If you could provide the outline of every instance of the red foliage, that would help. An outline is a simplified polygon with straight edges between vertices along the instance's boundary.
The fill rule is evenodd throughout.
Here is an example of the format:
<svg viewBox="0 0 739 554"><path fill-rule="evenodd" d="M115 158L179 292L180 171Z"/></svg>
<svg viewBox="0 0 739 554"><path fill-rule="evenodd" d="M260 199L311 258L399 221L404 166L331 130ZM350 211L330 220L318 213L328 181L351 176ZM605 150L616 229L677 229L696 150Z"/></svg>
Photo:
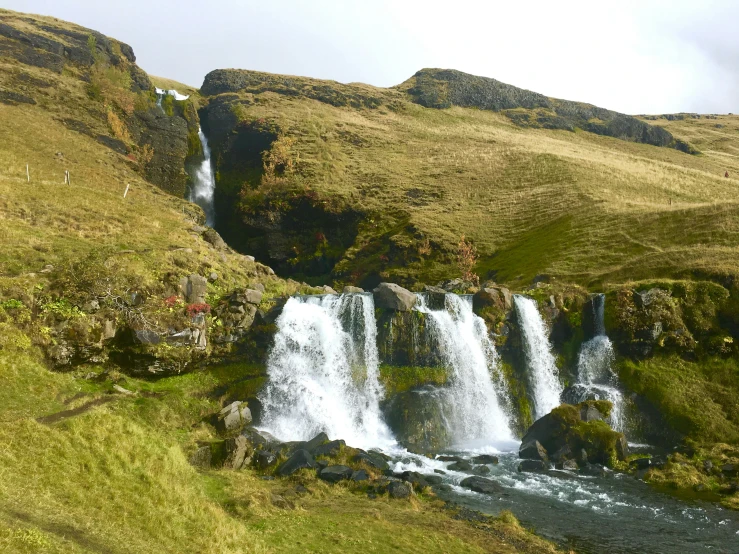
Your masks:
<svg viewBox="0 0 739 554"><path fill-rule="evenodd" d="M171 308L175 307L178 303L180 298L176 295L172 295L164 299L164 303L166 307Z"/></svg>
<svg viewBox="0 0 739 554"><path fill-rule="evenodd" d="M384 262L388 262L389 260L388 256L384 254L381 254L379 257L380 260Z"/></svg>
<svg viewBox="0 0 739 554"><path fill-rule="evenodd" d="M320 231L316 233L315 236L316 241L320 242L324 242L326 239L325 235L321 232Z"/></svg>
<svg viewBox="0 0 739 554"><path fill-rule="evenodd" d="M210 305L206 303L195 303L187 306L186 311L189 317L193 317L199 314L206 314L210 313L211 309Z"/></svg>
<svg viewBox="0 0 739 554"><path fill-rule="evenodd" d="M130 160L135 162L137 161L135 155L133 154L128 154L127 157Z"/></svg>

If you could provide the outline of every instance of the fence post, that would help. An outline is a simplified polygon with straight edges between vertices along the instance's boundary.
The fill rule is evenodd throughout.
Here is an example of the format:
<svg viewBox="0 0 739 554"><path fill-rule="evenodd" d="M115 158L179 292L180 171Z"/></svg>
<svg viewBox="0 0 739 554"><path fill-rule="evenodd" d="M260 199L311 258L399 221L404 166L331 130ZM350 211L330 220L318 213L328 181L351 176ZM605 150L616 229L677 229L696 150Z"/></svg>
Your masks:
<svg viewBox="0 0 739 554"><path fill-rule="evenodd" d="M123 198L125 199L127 194L129 190L130 185L128 183L124 192Z"/></svg>
<svg viewBox="0 0 739 554"><path fill-rule="evenodd" d="M29 164L26 165L27 178L27 182L30 183L30 175Z"/></svg>

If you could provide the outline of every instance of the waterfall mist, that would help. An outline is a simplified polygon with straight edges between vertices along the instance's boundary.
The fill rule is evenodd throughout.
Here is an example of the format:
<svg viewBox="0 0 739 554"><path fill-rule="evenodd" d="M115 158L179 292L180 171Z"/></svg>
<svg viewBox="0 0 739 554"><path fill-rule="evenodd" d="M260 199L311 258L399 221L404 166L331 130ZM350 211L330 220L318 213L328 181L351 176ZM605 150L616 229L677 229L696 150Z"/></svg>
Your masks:
<svg viewBox="0 0 739 554"><path fill-rule="evenodd" d="M539 312L535 301L524 296L514 295L514 302L523 340L530 387L534 403L534 418L538 419L547 414L554 408L560 405L560 399L563 389L559 379L559 374L548 338L548 330Z"/></svg>
<svg viewBox="0 0 739 554"><path fill-rule="evenodd" d="M262 427L282 440L308 440L323 430L333 439L343 439L354 447L391 447L395 445L392 434L383 421L379 406L383 391L379 381L379 366L376 342L377 332L374 313L374 302L371 294L347 294L318 297L289 298L277 322L278 330L268 360L269 382L261 396L263 407Z"/></svg>

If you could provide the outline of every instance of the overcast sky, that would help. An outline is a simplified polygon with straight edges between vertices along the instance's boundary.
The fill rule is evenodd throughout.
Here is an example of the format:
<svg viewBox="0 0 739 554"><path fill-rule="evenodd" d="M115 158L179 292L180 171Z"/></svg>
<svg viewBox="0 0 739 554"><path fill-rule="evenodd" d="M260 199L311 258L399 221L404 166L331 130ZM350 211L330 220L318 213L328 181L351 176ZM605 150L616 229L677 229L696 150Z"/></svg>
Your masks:
<svg viewBox="0 0 739 554"><path fill-rule="evenodd" d="M707 113L739 113L739 0L559 0L518 2L493 0L230 0L190 1L133 0L114 2L95 0L3 0L3 8L50 15L92 28L133 46L139 65L148 72L199 87L206 72L218 68L241 68L387 86L398 84L423 67L452 68L493 78L554 97L587 102L628 113L662 113L688 111Z"/></svg>

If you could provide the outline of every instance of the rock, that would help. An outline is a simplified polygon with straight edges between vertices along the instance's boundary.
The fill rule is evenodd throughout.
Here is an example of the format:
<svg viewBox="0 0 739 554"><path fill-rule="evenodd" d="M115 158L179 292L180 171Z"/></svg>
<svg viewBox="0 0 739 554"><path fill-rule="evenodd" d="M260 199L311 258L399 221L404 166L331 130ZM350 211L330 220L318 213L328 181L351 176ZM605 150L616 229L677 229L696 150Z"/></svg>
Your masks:
<svg viewBox="0 0 739 554"><path fill-rule="evenodd" d="M341 447L346 445L345 440L334 440L318 446L312 451L313 457L326 456L333 457L339 454Z"/></svg>
<svg viewBox="0 0 739 554"><path fill-rule="evenodd" d="M639 458L631 461L629 465L639 470L648 469L651 465L651 458Z"/></svg>
<svg viewBox="0 0 739 554"><path fill-rule="evenodd" d="M334 465L332 466L328 466L320 471L319 476L322 480L329 482L334 483L344 480L350 479L354 471L350 467L341 465Z"/></svg>
<svg viewBox="0 0 739 554"><path fill-rule="evenodd" d="M329 466L329 462L325 460L316 460L316 467L317 467L319 471Z"/></svg>
<svg viewBox="0 0 739 554"><path fill-rule="evenodd" d="M184 278L180 281L180 287L182 292L185 297L188 304L201 304L205 303L205 299L207 292L207 279L197 274L192 274L188 277Z"/></svg>
<svg viewBox="0 0 739 554"><path fill-rule="evenodd" d="M211 450L210 446L202 446L197 449L189 458L189 463L194 466L201 469L209 469L211 466Z"/></svg>
<svg viewBox="0 0 739 554"><path fill-rule="evenodd" d="M472 471L472 465L468 461L462 460L461 461L455 462L451 464L447 467L448 470L457 471Z"/></svg>
<svg viewBox="0 0 739 554"><path fill-rule="evenodd" d="M527 442L523 442L519 450L519 457L523 459L535 460L548 461L548 452L538 440L531 440Z"/></svg>
<svg viewBox="0 0 739 554"><path fill-rule="evenodd" d="M565 460L560 464L562 465L558 469L573 471L577 470L579 466L575 460Z"/></svg>
<svg viewBox="0 0 739 554"><path fill-rule="evenodd" d="M442 475L446 475L447 473L447 472L440 469L434 469L434 473L436 473Z"/></svg>
<svg viewBox="0 0 739 554"><path fill-rule="evenodd" d="M415 490L420 491L428 487L429 487L429 483L422 474L412 471L404 471L400 476L403 480L411 484Z"/></svg>
<svg viewBox="0 0 739 554"><path fill-rule="evenodd" d="M211 467L216 468L221 468L238 470L245 466L252 453L252 445L245 436L241 435L220 441L215 441L210 444L211 454Z"/></svg>
<svg viewBox="0 0 739 554"><path fill-rule="evenodd" d="M586 422L593 421L601 421L605 419L599 410L595 406L591 405L585 405L581 407L580 416L581 420Z"/></svg>
<svg viewBox="0 0 739 554"><path fill-rule="evenodd" d="M388 485L387 490L390 497L396 499L402 499L409 498L411 494L411 489L409 485L405 483L398 481L391 481Z"/></svg>
<svg viewBox="0 0 739 554"><path fill-rule="evenodd" d="M239 432L252 421L251 412L245 403L239 401L235 401L222 409L217 416L215 425L219 432L226 433Z"/></svg>
<svg viewBox="0 0 739 554"><path fill-rule="evenodd" d="M328 285L323 285L322 287L318 287L323 290L324 294L338 294L337 291Z"/></svg>
<svg viewBox="0 0 739 554"><path fill-rule="evenodd" d="M442 477L439 475L423 475L424 480L429 484L432 485L438 485L442 483L443 481Z"/></svg>
<svg viewBox="0 0 739 554"><path fill-rule="evenodd" d="M370 466L378 469L382 471L389 469L389 466L386 460L372 452L361 452L353 457L353 461L358 462L363 462Z"/></svg>
<svg viewBox="0 0 739 554"><path fill-rule="evenodd" d="M102 340L109 340L115 337L117 331L115 321L107 319L103 322L102 329Z"/></svg>
<svg viewBox="0 0 739 554"><path fill-rule="evenodd" d="M50 273L54 270L54 266L49 264L46 264L39 272L39 273L43 273L45 274Z"/></svg>
<svg viewBox="0 0 739 554"><path fill-rule="evenodd" d="M498 483L490 479L477 476L472 476L466 478L460 482L460 486L467 488L475 492L486 494L495 494L500 493L502 489Z"/></svg>
<svg viewBox="0 0 739 554"><path fill-rule="evenodd" d="M253 464L257 469L262 470L266 469L274 465L277 461L277 457L275 453L269 451L263 450L258 450L254 453L253 460Z"/></svg>
<svg viewBox="0 0 739 554"><path fill-rule="evenodd" d="M629 449L628 442L623 434L616 439L616 452L618 460L625 461L629 455Z"/></svg>
<svg viewBox="0 0 739 554"><path fill-rule="evenodd" d="M159 335L155 332L147 329L142 329L140 330L136 330L133 332L135 341L141 344L148 345L155 345L160 343L161 339Z"/></svg>
<svg viewBox="0 0 739 554"><path fill-rule="evenodd" d="M309 468L315 468L315 462L309 451L304 449L300 449L295 452L287 461L282 464L278 470L278 474L283 477L291 475L300 469Z"/></svg>
<svg viewBox="0 0 739 554"><path fill-rule="evenodd" d="M459 462L464 461L464 458L460 457L461 456L449 455L441 455L436 457L437 460L444 462Z"/></svg>
<svg viewBox="0 0 739 554"><path fill-rule="evenodd" d="M305 442L303 448L310 452L314 452L317 447L325 443L329 442L329 436L324 432L320 432L310 440Z"/></svg>
<svg viewBox="0 0 739 554"><path fill-rule="evenodd" d="M394 283L382 283L373 290L373 295L375 307L400 311L409 311L415 306L417 299L414 294Z"/></svg>
<svg viewBox="0 0 739 554"><path fill-rule="evenodd" d="M127 389L117 384L114 384L113 387L114 390L122 394L131 396L136 394L132 391Z"/></svg>
<svg viewBox="0 0 739 554"><path fill-rule="evenodd" d="M262 291L251 289L245 289L245 290L233 293L229 300L231 305L240 305L251 304L256 306L260 304L263 296Z"/></svg>
<svg viewBox="0 0 739 554"><path fill-rule="evenodd" d="M738 467L734 464L725 464L721 466L721 472L726 475L736 475Z"/></svg>
<svg viewBox="0 0 739 554"><path fill-rule="evenodd" d="M342 292L345 294L358 293L362 293L366 292L362 288L353 286L345 286Z"/></svg>
<svg viewBox="0 0 739 554"><path fill-rule="evenodd" d="M446 297L446 291L439 287L427 285L423 287L427 297L427 307L432 310L441 310L445 309Z"/></svg>
<svg viewBox="0 0 739 554"><path fill-rule="evenodd" d="M382 404L385 420L393 432L398 442L412 452L428 454L441 450L449 446L452 438L449 433L444 414L444 408L441 389L431 386L426 386L410 390L393 395L390 400Z"/></svg>
<svg viewBox="0 0 739 554"><path fill-rule="evenodd" d="M219 276L218 275L216 272L211 272L208 277L208 280L209 282L213 282L217 281Z"/></svg>
<svg viewBox="0 0 739 554"><path fill-rule="evenodd" d="M589 462L587 453L585 449L580 449L578 456L576 457L576 461L580 467L588 464Z"/></svg>
<svg viewBox="0 0 739 554"><path fill-rule="evenodd" d="M473 295L473 308L477 311L491 306L501 310L507 311L512 309L512 294L508 288L496 286L486 286Z"/></svg>
<svg viewBox="0 0 739 554"><path fill-rule="evenodd" d="M480 465L473 467L472 472L473 473L477 475L487 475L491 473L491 471L489 467L485 465Z"/></svg>
<svg viewBox="0 0 739 554"><path fill-rule="evenodd" d="M606 468L599 464L588 464L580 470L582 474L591 476L602 477L607 477L610 473Z"/></svg>
<svg viewBox="0 0 739 554"><path fill-rule="evenodd" d="M472 283L459 278L456 278L439 283L437 286L448 292L465 292L472 287Z"/></svg>
<svg viewBox="0 0 739 554"><path fill-rule="evenodd" d="M352 472L350 479L353 481L356 482L366 481L369 480L369 475L364 469L360 469Z"/></svg>
<svg viewBox="0 0 739 554"><path fill-rule="evenodd" d="M95 299L94 299L87 302L82 306L82 310L88 314L93 313L99 310L100 308L99 302Z"/></svg>
<svg viewBox="0 0 739 554"><path fill-rule="evenodd" d="M549 464L541 460L525 459L520 462L518 468L518 472L546 472L549 468Z"/></svg>
<svg viewBox="0 0 739 554"><path fill-rule="evenodd" d="M472 458L471 461L476 464L498 464L499 460L497 456L485 454L483 455L479 455Z"/></svg>
<svg viewBox="0 0 739 554"><path fill-rule="evenodd" d="M704 472L711 473L714 466L711 460L704 460L703 463Z"/></svg>
<svg viewBox="0 0 739 554"><path fill-rule="evenodd" d="M209 243L213 246L218 250L227 250L227 245L218 232L211 228L207 228L202 234L204 240Z"/></svg>
<svg viewBox="0 0 739 554"><path fill-rule="evenodd" d="M556 462L560 462L566 459L570 459L572 457L572 453L571 449L568 445L564 445L556 452L551 457L552 460Z"/></svg>
<svg viewBox="0 0 739 554"><path fill-rule="evenodd" d="M444 492L451 492L453 489L451 485L445 484L441 484L439 485L435 485L433 489Z"/></svg>

